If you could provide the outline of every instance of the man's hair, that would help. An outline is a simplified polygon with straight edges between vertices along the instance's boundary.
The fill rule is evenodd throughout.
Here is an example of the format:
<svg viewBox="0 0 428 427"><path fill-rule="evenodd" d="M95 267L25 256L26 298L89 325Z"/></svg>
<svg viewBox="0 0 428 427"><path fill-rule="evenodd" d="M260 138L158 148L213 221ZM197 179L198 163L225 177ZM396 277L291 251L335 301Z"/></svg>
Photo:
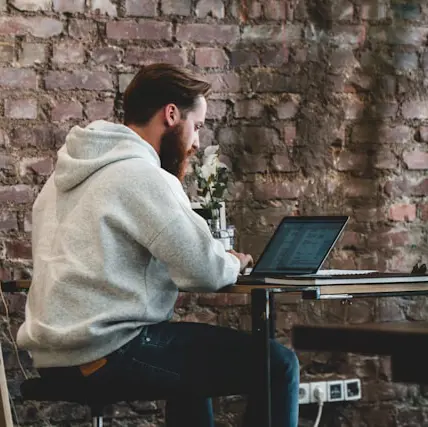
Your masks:
<svg viewBox="0 0 428 427"><path fill-rule="evenodd" d="M188 71L175 65L163 63L158 63L142 67L129 84L124 94L124 125L144 125L152 118L159 109L171 103L176 105L179 109L185 119L187 113L195 107L198 97L208 95L211 89L211 84L199 79Z"/></svg>

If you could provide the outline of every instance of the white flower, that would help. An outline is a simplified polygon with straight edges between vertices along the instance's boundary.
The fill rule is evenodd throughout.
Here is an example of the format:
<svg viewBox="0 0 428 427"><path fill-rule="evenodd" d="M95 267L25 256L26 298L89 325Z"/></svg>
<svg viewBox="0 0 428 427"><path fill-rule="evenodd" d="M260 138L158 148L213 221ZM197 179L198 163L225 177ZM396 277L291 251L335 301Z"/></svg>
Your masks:
<svg viewBox="0 0 428 427"><path fill-rule="evenodd" d="M209 164L208 163L204 163L201 168L201 174L203 178L207 180L209 179L211 175L215 175L217 170L217 168L216 164L213 163Z"/></svg>

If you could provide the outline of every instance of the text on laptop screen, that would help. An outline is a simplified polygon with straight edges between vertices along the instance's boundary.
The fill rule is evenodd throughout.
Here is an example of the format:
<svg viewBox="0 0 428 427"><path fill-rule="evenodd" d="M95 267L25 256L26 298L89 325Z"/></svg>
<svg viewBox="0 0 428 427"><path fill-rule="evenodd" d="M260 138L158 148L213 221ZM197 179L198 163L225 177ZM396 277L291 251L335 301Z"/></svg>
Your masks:
<svg viewBox="0 0 428 427"><path fill-rule="evenodd" d="M277 273L300 272L306 271L309 272L316 271L321 265L333 244L338 237L344 225L344 219L313 219L303 220L300 218L295 220L289 218L281 223L272 239L262 255L253 271L257 273L261 272L266 273L273 272Z"/></svg>

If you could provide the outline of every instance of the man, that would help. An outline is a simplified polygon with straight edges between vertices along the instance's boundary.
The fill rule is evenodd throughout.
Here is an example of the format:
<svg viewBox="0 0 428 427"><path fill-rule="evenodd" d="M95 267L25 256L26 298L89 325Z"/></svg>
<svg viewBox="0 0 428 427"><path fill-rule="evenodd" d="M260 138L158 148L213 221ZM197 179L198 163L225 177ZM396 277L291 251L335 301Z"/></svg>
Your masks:
<svg viewBox="0 0 428 427"><path fill-rule="evenodd" d="M82 378L87 384L112 387L120 381L135 387L160 389L173 397L166 403L167 426L212 427L213 419L210 396L221 394L252 393L252 342L249 334L231 329L192 323L170 322L179 290L187 291L212 292L234 283L238 275L252 260L250 255L225 250L221 243L213 239L206 222L193 211L181 184L189 157L199 148L199 131L204 123L210 86L182 69L166 64L156 64L142 68L129 85L124 96L124 125L99 120L83 128L74 126L59 152L55 171L40 193L33 207L33 246L34 274L26 308L26 319L18 333L18 344L31 352L34 363L42 376L60 379ZM272 341L273 426L297 426L299 367L295 353ZM245 425L261 427L257 406L250 398Z"/></svg>

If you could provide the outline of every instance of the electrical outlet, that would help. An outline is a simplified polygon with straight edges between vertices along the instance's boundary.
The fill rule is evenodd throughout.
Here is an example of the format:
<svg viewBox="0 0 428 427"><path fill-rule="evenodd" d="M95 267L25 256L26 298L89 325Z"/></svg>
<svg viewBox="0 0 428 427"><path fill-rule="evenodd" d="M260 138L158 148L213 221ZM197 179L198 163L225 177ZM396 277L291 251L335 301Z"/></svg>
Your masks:
<svg viewBox="0 0 428 427"><path fill-rule="evenodd" d="M308 383L302 383L300 384L299 385L299 404L306 404L310 403L310 384Z"/></svg>
<svg viewBox="0 0 428 427"><path fill-rule="evenodd" d="M345 401L346 400L356 400L361 399L361 383L360 379L350 379L348 380L344 380Z"/></svg>
<svg viewBox="0 0 428 427"><path fill-rule="evenodd" d="M319 390L323 397L323 400L326 401L327 399L327 383L324 381L320 382L314 382L310 383L310 403L318 403L318 399L316 398L314 393L316 389L320 389Z"/></svg>
<svg viewBox="0 0 428 427"><path fill-rule="evenodd" d="M344 380L335 380L333 381L328 381L327 384L327 396L326 400L330 402L334 402L341 401L345 400L344 384Z"/></svg>

